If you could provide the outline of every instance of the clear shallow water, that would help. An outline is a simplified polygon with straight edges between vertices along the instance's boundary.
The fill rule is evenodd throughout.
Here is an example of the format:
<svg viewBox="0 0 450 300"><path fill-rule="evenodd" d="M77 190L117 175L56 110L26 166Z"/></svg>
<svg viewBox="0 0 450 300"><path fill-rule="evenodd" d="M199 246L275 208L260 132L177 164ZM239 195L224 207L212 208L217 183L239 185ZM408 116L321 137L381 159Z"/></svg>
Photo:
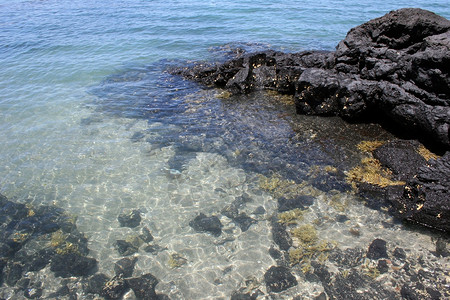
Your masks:
<svg viewBox="0 0 450 300"><path fill-rule="evenodd" d="M78 216L77 226L89 237L91 255L100 261L100 271L113 275L112 265L119 257L113 242L137 231L119 227L117 215L127 209L140 208L144 212L142 224L150 228L158 243L169 249L155 255L141 252L135 275L151 272L163 282L157 288L175 299L188 299L227 296L251 275L260 280L266 269L275 263L268 253L271 242L269 223L264 220L276 210L276 197L260 187L260 174L270 177L274 173L303 184L301 192L317 199L307 220L337 215L341 212L329 204L332 199L350 203L346 215L351 219L349 223L325 222L317 228L328 239L337 241L343 247L360 245L365 248L374 237L384 236L391 244L420 249L432 248L429 236L407 231L399 225L387 229L378 225L392 219L377 211L369 210L344 192L344 176L324 171L328 165L346 170L361 158L354 146L359 140L390 137L375 126L350 126L337 119L324 119L295 116L289 106L270 101L275 96L264 93L238 99L221 99L215 96L221 91L201 91L194 85L163 73L166 66L186 60L214 60L227 45L243 45L251 49L271 48L293 51L312 49L332 50L350 28L397 8L414 6L429 9L449 19L450 9L447 1L386 1L382 3L341 1L283 1L276 3L260 1L116 1L106 4L102 1L0 1L0 182L0 193L20 201L30 200L33 205L55 204ZM221 209L243 195L253 199L242 210L260 221L245 232L223 215L225 235L218 239L208 235L195 233L187 224L200 212L220 215ZM174 270L167 267L168 254L175 251L188 259L186 266ZM36 275L51 289L57 287L60 280L44 270ZM298 289L311 296L321 289L304 282ZM359 239L345 233L355 225L365 230ZM265 207L266 215L251 215L258 206ZM325 184L318 185L317 173L326 176ZM1 286L3 296L12 293L10 288Z"/></svg>

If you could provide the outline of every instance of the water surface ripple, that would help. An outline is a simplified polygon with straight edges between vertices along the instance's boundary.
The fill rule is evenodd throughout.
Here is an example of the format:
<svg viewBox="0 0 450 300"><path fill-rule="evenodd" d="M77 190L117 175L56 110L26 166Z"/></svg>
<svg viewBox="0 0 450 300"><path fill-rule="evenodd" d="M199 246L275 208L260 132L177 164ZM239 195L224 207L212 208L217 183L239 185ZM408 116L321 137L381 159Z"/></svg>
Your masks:
<svg viewBox="0 0 450 300"><path fill-rule="evenodd" d="M297 51L312 49L332 50L351 28L394 9L411 6L425 8L450 19L450 8L446 0L424 1L339 1L335 0L301 1L141 1L22 0L0 2L0 193L32 209L44 205L57 206L76 218L77 229L87 236L89 255L99 261L98 271L111 278L114 274L114 264L123 256L116 250L116 241L135 236L146 226L155 238L152 246L159 246L160 251L145 251L142 245L134 255L138 258L133 277L152 272L160 281L155 290L174 299L227 299L235 290L255 288L267 294L263 280L265 271L278 262L268 251L275 246L271 233L271 216L278 213L278 199L305 195L313 200L302 222L313 225L323 240L334 241L340 249L366 249L374 238L381 237L387 241L390 249L405 248L410 257L424 257L431 267L448 268L448 259L439 257L432 260L436 235L413 230L398 223L382 210L370 209L351 191L344 174L364 157L355 146L362 140L388 139L393 137L376 125L348 124L337 118L321 118L295 115L291 98L264 92L226 98L220 90L201 87L168 74L167 67L203 60L211 61L221 59L237 47L251 51L270 49ZM41 270L23 273L21 284L42 289L42 298L48 297L65 285L81 299L90 299L77 278L62 279L47 266ZM285 293L269 296L277 300L298 295L312 299L325 289L316 282L307 280L297 265L298 286ZM224 226L220 237L194 231L188 223L200 213L218 216ZM137 228L120 227L117 215L133 209L140 209L142 220ZM239 212L255 220L247 229L223 213L225 206L240 204ZM21 299L26 291L3 282L0 288L0 298ZM52 239L50 234L27 243L22 252L31 253ZM172 254L180 254L187 262L178 268L171 268L168 263ZM289 186L281 192L269 186L274 181ZM390 286L392 277L378 276L378 282ZM124 298L133 300L134 292L128 292Z"/></svg>

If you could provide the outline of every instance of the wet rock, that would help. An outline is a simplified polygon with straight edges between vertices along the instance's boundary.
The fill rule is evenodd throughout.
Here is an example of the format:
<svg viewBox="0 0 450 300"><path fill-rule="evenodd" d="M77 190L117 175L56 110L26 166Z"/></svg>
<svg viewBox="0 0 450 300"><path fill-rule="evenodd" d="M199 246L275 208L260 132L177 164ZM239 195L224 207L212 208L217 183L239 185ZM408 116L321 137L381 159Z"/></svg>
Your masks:
<svg viewBox="0 0 450 300"><path fill-rule="evenodd" d="M429 137L434 141L448 149L450 145L448 133L449 128L448 101L450 93L448 68L443 67L449 60L450 21L431 12L419 9L400 9L351 29L344 40L339 43L335 52L311 51L287 54L270 50L242 56L221 64L199 64L191 68L176 69L171 72L208 85L215 85L227 89L233 93L246 93L260 89L270 89L289 94L295 94L297 110L300 113L326 115L337 115L354 119L370 116L375 116L377 120L388 120L407 130L411 128L423 137Z"/></svg>
<svg viewBox="0 0 450 300"><path fill-rule="evenodd" d="M189 224L195 231L200 232L208 232L215 236L220 236L223 227L218 217L214 216L208 217L202 213L201 213L196 217L195 216L194 220L190 221Z"/></svg>
<svg viewBox="0 0 450 300"><path fill-rule="evenodd" d="M373 156L380 161L381 165L391 170L396 180L407 180L416 174L420 167L424 166L427 162L424 157L419 154L417 150L420 144L416 141L398 140L394 140L384 144L373 151Z"/></svg>
<svg viewBox="0 0 450 300"><path fill-rule="evenodd" d="M450 76L447 66L450 61L450 21L429 11L405 7L351 29L344 40L339 43L335 52L312 51L288 54L270 50L241 56L221 64L200 64L187 68L175 69L171 72L208 85L213 85L227 89L232 93L248 93L255 90L268 89L294 95L297 112L302 114L337 115L352 121L368 121L377 122L392 130L409 138L418 139L442 153L450 149ZM449 225L447 184L449 171L442 177L446 158L428 167L422 158L409 147L400 147L391 143L384 146L375 153L384 166L391 168L396 178L409 182L403 196L397 189L387 191L386 198L394 203L394 207L404 220L449 232ZM339 183L343 181L338 179L329 188L325 179L324 189L334 188L342 190Z"/></svg>
<svg viewBox="0 0 450 300"><path fill-rule="evenodd" d="M10 286L14 286L18 280L22 277L23 269L23 265L20 263L14 262L10 262L12 263L8 263L4 271L5 275L5 282Z"/></svg>
<svg viewBox="0 0 450 300"><path fill-rule="evenodd" d="M141 235L139 237L144 241L142 242L148 243L154 240L154 238L150 231L147 227L143 227L141 231Z"/></svg>
<svg viewBox="0 0 450 300"><path fill-rule="evenodd" d="M233 219L234 222L240 227L243 232L247 231L251 225L257 223L257 221L250 217L246 214L244 213L240 213L239 215L234 218Z"/></svg>
<svg viewBox="0 0 450 300"><path fill-rule="evenodd" d="M386 241L385 241L381 239L375 239L370 245L367 252L366 256L367 258L376 260L382 258L388 258L387 250Z"/></svg>
<svg viewBox="0 0 450 300"><path fill-rule="evenodd" d="M378 263L377 268L381 274L388 272L389 268L389 267L386 260L379 260Z"/></svg>
<svg viewBox="0 0 450 300"><path fill-rule="evenodd" d="M42 288L32 287L28 288L27 287L24 291L24 296L29 299L38 299L42 296L43 290Z"/></svg>
<svg viewBox="0 0 450 300"><path fill-rule="evenodd" d="M88 293L95 294L99 294L99 296L102 292L102 290L105 285L109 280L108 276L102 273L97 273L90 277L87 282L85 288L85 292Z"/></svg>
<svg viewBox="0 0 450 300"><path fill-rule="evenodd" d="M55 251L53 249L45 248L44 249L40 249L38 252L33 254L29 256L20 257L20 258L16 256L16 258L19 258L21 262L24 266L24 269L28 271L38 271L42 269L47 265L50 263L51 258L55 255Z"/></svg>
<svg viewBox="0 0 450 300"><path fill-rule="evenodd" d="M137 256L132 258L123 258L116 262L114 266L114 271L117 276L122 275L126 278L127 277L131 277L134 270L134 267L137 260Z"/></svg>
<svg viewBox="0 0 450 300"><path fill-rule="evenodd" d="M127 255L131 255L137 252L138 252L139 249L131 243L125 240L117 240L115 246L120 255L127 256Z"/></svg>
<svg viewBox="0 0 450 300"><path fill-rule="evenodd" d="M168 250L168 248L166 247L162 247L156 244L150 244L152 245L147 245L144 249L144 251L149 253L156 254L159 252L166 250Z"/></svg>
<svg viewBox="0 0 450 300"><path fill-rule="evenodd" d="M414 288L410 287L409 286L405 284L404 287L403 285L400 292L403 299L410 300L419 300L420 298L418 294L414 291Z"/></svg>
<svg viewBox="0 0 450 300"><path fill-rule="evenodd" d="M226 206L221 210L221 212L222 214L227 217L231 219L238 217L239 213L237 205L234 203L231 204Z"/></svg>
<svg viewBox="0 0 450 300"><path fill-rule="evenodd" d="M280 198L278 200L278 206L279 206L278 210L281 212L291 210L296 208L303 209L313 204L314 202L314 197L305 195L302 195L292 199Z"/></svg>
<svg viewBox="0 0 450 300"><path fill-rule="evenodd" d="M417 9L400 9L352 29L344 40L340 42L336 50L336 69L340 72L351 74L358 74L363 78L372 82L379 82L379 87L385 87L382 92L364 100L369 106L374 105L380 112L404 128L416 128L431 135L437 141L444 145L449 146L448 133L448 116L444 116L448 110L447 102L449 94L449 71L442 68L439 64L449 60L449 37L450 21L428 11ZM383 82L390 82L386 86Z"/></svg>
<svg viewBox="0 0 450 300"><path fill-rule="evenodd" d="M123 213L118 216L118 220L120 224L121 227L126 227L133 228L139 226L141 221L140 211L138 210L133 210L130 212Z"/></svg>
<svg viewBox="0 0 450 300"><path fill-rule="evenodd" d="M269 249L269 253L272 258L274 259L278 259L282 258L282 253L274 247L272 245Z"/></svg>
<svg viewBox="0 0 450 300"><path fill-rule="evenodd" d="M264 278L268 291L278 293L297 285L298 283L296 279L289 270L288 268L280 266L273 266L268 269L264 275Z"/></svg>
<svg viewBox="0 0 450 300"><path fill-rule="evenodd" d="M283 250L287 251L292 245L292 240L287 231L286 230L286 226L283 224L278 222L278 218L274 215L271 220L272 234L273 241L278 245L281 250Z"/></svg>
<svg viewBox="0 0 450 300"><path fill-rule="evenodd" d="M147 273L139 277L125 279L128 285L133 291L138 299L159 299L155 291L155 287L159 282L157 278L151 274Z"/></svg>
<svg viewBox="0 0 450 300"><path fill-rule="evenodd" d="M252 213L252 214L257 215L262 215L266 213L266 211L264 207L262 206L260 206L256 208Z"/></svg>
<svg viewBox="0 0 450 300"><path fill-rule="evenodd" d="M126 293L129 288L129 287L122 275L121 275L113 277L110 281L109 279L103 287L101 293L101 295L107 299L121 299L124 294Z"/></svg>
<svg viewBox="0 0 450 300"><path fill-rule="evenodd" d="M437 257L438 256L446 257L450 256L450 251L448 250L447 249L447 242L443 239L439 238L436 242L436 249L435 253Z"/></svg>
<svg viewBox="0 0 450 300"><path fill-rule="evenodd" d="M417 175L410 179L407 183L402 196L394 200L393 203L399 213L400 217L410 222L423 225L446 232L450 232L450 199L449 195L450 187L450 150L444 155L436 160L432 160L420 168Z"/></svg>
<svg viewBox="0 0 450 300"><path fill-rule="evenodd" d="M404 260L406 259L406 255L405 251L401 248L395 248L393 254L394 257L400 260Z"/></svg>
<svg viewBox="0 0 450 300"><path fill-rule="evenodd" d="M238 291L234 291L232 294L230 299L233 300L256 300L258 296L250 293L243 293Z"/></svg>
<svg viewBox="0 0 450 300"><path fill-rule="evenodd" d="M96 270L97 266L97 261L93 258L82 256L76 253L69 253L61 255L59 254L53 256L51 263L50 268L55 274L55 276L65 277L76 276L86 276L92 274Z"/></svg>

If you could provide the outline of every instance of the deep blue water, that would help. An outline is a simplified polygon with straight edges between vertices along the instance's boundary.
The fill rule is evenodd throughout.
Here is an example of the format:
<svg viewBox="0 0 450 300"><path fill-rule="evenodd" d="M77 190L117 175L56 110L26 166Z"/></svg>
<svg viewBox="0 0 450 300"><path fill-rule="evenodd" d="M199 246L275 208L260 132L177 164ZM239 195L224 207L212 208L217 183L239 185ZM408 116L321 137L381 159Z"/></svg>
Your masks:
<svg viewBox="0 0 450 300"><path fill-rule="evenodd" d="M243 171L264 174L284 169L285 175L298 181L308 180L313 165L343 165L359 158L353 152L309 142L319 134L313 131L321 126L334 127L333 120L322 121L312 120L310 125L292 130L289 124L274 117L285 113L270 105L258 117L244 113L262 105L256 97L240 107L214 98L214 92L199 92L194 85L171 77L163 72L168 65L201 60L215 60L229 49L239 46L252 50L272 48L287 51L315 49L332 50L351 28L395 9L406 7L421 7L450 19L450 5L448 0L420 1L393 0L381 1L320 0L244 1L155 0L89 1L73 0L11 1L0 0L0 193L19 200L30 199L33 205L53 203L79 216L78 225L93 240L99 241L99 246L90 245L96 257L109 257L107 247L111 247L117 214L125 208L147 207L148 218L166 214L164 200L173 206L173 220L186 213L184 223L201 208L210 213L220 211L222 197L211 192L225 189L227 197L238 196L251 187L251 176ZM173 250L180 251L175 240L183 240L183 227L154 226L167 233L166 243L173 243ZM335 144L349 135L343 130L323 141L329 145ZM190 183L170 182L166 174L176 175L184 170L182 177L190 177ZM180 293L193 300L200 292L190 294L180 287ZM360 134L376 138L376 134L362 128ZM106 271L114 258L106 258L102 265ZM151 265L161 278L171 276ZM296 138L306 142L286 145L285 140L296 142ZM205 165L210 167L214 176L204 170ZM223 291L218 288L211 295L220 295ZM212 200L209 204L200 203L202 199ZM243 153L251 159L241 160ZM268 200L262 196L261 205Z"/></svg>

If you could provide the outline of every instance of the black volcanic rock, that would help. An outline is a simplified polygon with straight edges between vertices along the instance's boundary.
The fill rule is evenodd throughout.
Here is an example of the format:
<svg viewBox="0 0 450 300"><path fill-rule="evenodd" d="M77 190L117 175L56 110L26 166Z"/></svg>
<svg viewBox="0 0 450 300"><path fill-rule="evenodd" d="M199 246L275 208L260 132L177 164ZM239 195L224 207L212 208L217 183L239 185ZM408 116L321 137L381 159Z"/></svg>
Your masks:
<svg viewBox="0 0 450 300"><path fill-rule="evenodd" d="M367 252L366 257L372 259L388 258L386 243L387 242L381 239L375 239L370 245Z"/></svg>
<svg viewBox="0 0 450 300"><path fill-rule="evenodd" d="M420 167L424 166L427 162L424 157L419 154L417 150L419 143L415 141L399 140L395 140L386 143L373 151L374 157L380 161L381 165L390 169L395 177L396 180L407 180L418 173Z"/></svg>
<svg viewBox="0 0 450 300"><path fill-rule="evenodd" d="M139 226L139 225L141 221L140 211L138 210L131 210L133 211L127 213L123 213L118 216L118 220L119 222L121 227L126 227L133 228Z"/></svg>
<svg viewBox="0 0 450 300"><path fill-rule="evenodd" d="M109 279L105 274L101 273L97 273L89 278L86 283L85 290L87 293L100 294L102 293L103 286L109 281Z"/></svg>
<svg viewBox="0 0 450 300"><path fill-rule="evenodd" d="M105 283L101 291L101 295L107 299L122 299L122 296L127 292L129 288L128 284L121 273L121 275L117 276L115 276L111 279Z"/></svg>
<svg viewBox="0 0 450 300"><path fill-rule="evenodd" d="M121 274L125 277L131 277L134 270L134 267L137 260L137 256L132 258L123 258L116 262L114 266L114 270L116 275L118 276Z"/></svg>
<svg viewBox="0 0 450 300"><path fill-rule="evenodd" d="M139 277L131 278L127 278L126 281L128 285L133 291L138 299L158 299L154 288L159 282L157 278L151 274L147 273Z"/></svg>
<svg viewBox="0 0 450 300"><path fill-rule="evenodd" d="M296 279L289 270L288 268L280 266L273 266L268 269L264 275L264 278L267 288L269 291L278 293L297 285L298 283Z"/></svg>
<svg viewBox="0 0 450 300"><path fill-rule="evenodd" d="M196 218L195 216L194 220L190 221L189 224L195 231L200 232L208 232L214 235L214 236L218 236L221 234L222 230L222 225L218 217L214 216L208 217L202 213L200 213Z"/></svg>
<svg viewBox="0 0 450 300"><path fill-rule="evenodd" d="M441 153L450 150L450 34L450 21L429 11L415 8L406 8L394 11L351 29L344 40L339 43L334 52L310 51L295 53L284 53L271 50L239 56L224 63L211 64L204 63L182 68L173 68L170 72L205 85L223 88L235 94L267 89L293 95L298 113L328 116L336 115L352 121L367 121L378 122L400 133L420 140ZM448 190L449 173L445 166L446 157L429 167L417 154L398 145L387 145L377 152L384 166L391 168L395 176L409 183L402 198L397 191L386 196L397 209L401 217L409 221L446 231L450 230L448 213L449 203Z"/></svg>
<svg viewBox="0 0 450 300"><path fill-rule="evenodd" d="M96 269L97 265L97 261L93 258L86 257L75 253L69 253L62 255L58 254L53 257L51 262L50 269L54 272L56 276L66 277L77 276L84 276L89 275Z"/></svg>
<svg viewBox="0 0 450 300"><path fill-rule="evenodd" d="M379 88L377 93L366 99L359 99L357 103L365 103L368 110L372 112L376 109L381 114L406 129L414 128L432 137L434 141L444 145L448 150L450 146L449 135L449 126L450 82L448 65L450 61L450 21L431 12L419 9L400 9L352 29L344 40L340 42L336 50L336 70L341 73L358 76L363 80L367 80Z"/></svg>
<svg viewBox="0 0 450 300"><path fill-rule="evenodd" d="M233 219L234 222L240 227L243 232L247 231L250 227L251 225L256 223L258 222L254 219L250 217L245 213L240 213L239 215L234 218Z"/></svg>
<svg viewBox="0 0 450 300"><path fill-rule="evenodd" d="M394 203L401 217L411 222L420 224L447 232L450 232L450 151L443 156L421 167L416 175L408 181L403 193L402 197L395 199Z"/></svg>
<svg viewBox="0 0 450 300"><path fill-rule="evenodd" d="M283 197L278 199L278 207L279 205L278 211L282 212L291 210L296 208L303 209L313 204L314 202L314 197L307 195L301 195L295 198L290 198L288 199Z"/></svg>
<svg viewBox="0 0 450 300"><path fill-rule="evenodd" d="M370 21L350 30L345 39L338 44L335 52L311 51L296 53L284 53L271 50L242 56L220 64L200 64L186 68L172 69L171 72L199 82L206 85L213 85L227 89L233 93L246 93L261 89L270 89L289 94L295 94L297 112L305 114L338 115L352 119L358 119L374 116L380 120L388 120L407 130L415 129L416 135L426 138L443 147L450 149L449 129L450 125L450 82L448 65L450 64L450 21L431 12L421 9L407 8L390 12L384 16Z"/></svg>
<svg viewBox="0 0 450 300"><path fill-rule="evenodd" d="M271 220L271 224L272 238L277 245L278 245L281 250L283 250L287 251L292 245L292 240L289 234L286 229L286 225L282 223L278 222L278 218L276 216L272 216Z"/></svg>

